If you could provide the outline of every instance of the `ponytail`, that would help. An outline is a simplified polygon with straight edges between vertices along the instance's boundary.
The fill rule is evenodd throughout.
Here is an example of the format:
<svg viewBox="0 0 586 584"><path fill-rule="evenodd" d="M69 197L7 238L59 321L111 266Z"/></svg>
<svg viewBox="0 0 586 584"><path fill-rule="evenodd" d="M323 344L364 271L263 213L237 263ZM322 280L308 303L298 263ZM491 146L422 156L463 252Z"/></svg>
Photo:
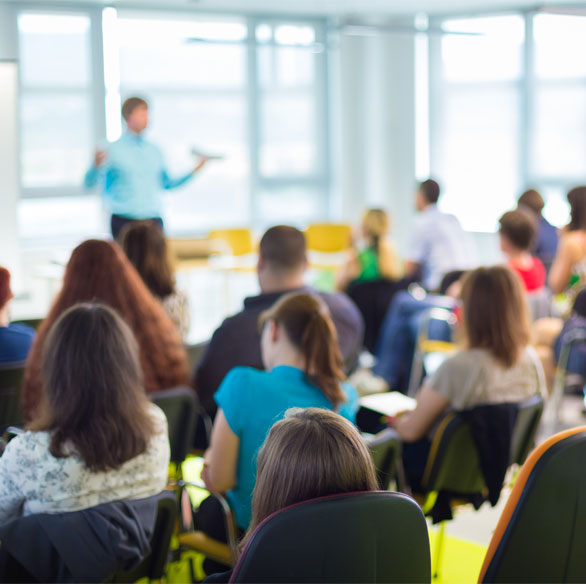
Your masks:
<svg viewBox="0 0 586 584"><path fill-rule="evenodd" d="M343 360L338 345L336 331L327 310L327 306L318 298L309 294L301 294L295 293L284 296L270 309L262 313L259 321L262 326L267 320L272 320L280 324L286 332L289 339L303 354L305 365L305 375L310 382L318 386L335 409L340 403L346 402L346 397L339 383L345 379L342 369Z"/></svg>
<svg viewBox="0 0 586 584"><path fill-rule="evenodd" d="M342 359L337 344L336 334L330 318L319 311L314 311L310 317L301 341L301 348L304 354L306 366L305 371L307 378L320 388L335 408L342 402L346 402L346 397L340 386L340 380L345 378L342 371Z"/></svg>

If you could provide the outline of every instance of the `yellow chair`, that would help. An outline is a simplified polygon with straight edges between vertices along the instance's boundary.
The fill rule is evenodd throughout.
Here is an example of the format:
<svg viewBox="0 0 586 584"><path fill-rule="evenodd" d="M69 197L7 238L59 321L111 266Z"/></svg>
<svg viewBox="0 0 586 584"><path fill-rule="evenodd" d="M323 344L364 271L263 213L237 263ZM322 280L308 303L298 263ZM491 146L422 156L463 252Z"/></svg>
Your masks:
<svg viewBox="0 0 586 584"><path fill-rule="evenodd" d="M322 224L313 224L308 227L305 232L307 248L309 251L313 251L325 253L335 253L345 251L351 247L351 226L347 224L324 223Z"/></svg>
<svg viewBox="0 0 586 584"><path fill-rule="evenodd" d="M230 229L213 230L208 235L208 240L212 241L223 242L229 249L231 254L235 256L243 256L255 252L252 233L249 228L234 228Z"/></svg>

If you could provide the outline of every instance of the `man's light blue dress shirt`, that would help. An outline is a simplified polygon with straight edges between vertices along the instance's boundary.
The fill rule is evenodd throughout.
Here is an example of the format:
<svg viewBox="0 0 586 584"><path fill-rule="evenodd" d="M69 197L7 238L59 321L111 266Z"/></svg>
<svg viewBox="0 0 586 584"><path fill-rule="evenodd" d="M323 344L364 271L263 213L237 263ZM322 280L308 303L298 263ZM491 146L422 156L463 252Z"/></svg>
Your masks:
<svg viewBox="0 0 586 584"><path fill-rule="evenodd" d="M163 206L161 190L168 190L183 185L193 176L191 172L178 179L171 179L166 171L162 154L158 147L141 136L127 131L122 137L107 148L107 159L100 167L92 166L85 176L84 184L86 188L92 188L102 181L103 194L112 214L135 219L141 219L161 217Z"/></svg>

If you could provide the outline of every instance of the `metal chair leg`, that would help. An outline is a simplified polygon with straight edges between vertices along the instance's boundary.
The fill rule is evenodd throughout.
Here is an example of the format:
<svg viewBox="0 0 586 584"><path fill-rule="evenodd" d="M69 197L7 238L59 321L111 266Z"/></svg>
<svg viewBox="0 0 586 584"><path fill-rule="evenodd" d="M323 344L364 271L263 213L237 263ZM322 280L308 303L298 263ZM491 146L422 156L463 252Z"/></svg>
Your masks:
<svg viewBox="0 0 586 584"><path fill-rule="evenodd" d="M434 561L433 568L433 579L435 580L439 579L442 557L443 559L443 549L445 538L445 533L446 521L441 521L436 541L436 545Z"/></svg>

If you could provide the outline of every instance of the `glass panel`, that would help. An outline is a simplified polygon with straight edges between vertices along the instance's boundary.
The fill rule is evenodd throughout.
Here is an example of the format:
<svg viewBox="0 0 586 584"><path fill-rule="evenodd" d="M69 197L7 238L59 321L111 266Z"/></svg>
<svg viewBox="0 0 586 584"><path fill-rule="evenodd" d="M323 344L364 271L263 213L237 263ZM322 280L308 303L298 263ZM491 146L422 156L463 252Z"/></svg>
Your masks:
<svg viewBox="0 0 586 584"><path fill-rule="evenodd" d="M539 87L536 93L534 126L535 130L535 137L532 150L532 160L533 172L538 176L583 176L586 172L586 87Z"/></svg>
<svg viewBox="0 0 586 584"><path fill-rule="evenodd" d="M517 79L521 76L524 35L524 22L521 16L507 16L449 20L443 22L442 27L445 31L464 34L442 36L442 55L446 80L456 82L480 82Z"/></svg>
<svg viewBox="0 0 586 584"><path fill-rule="evenodd" d="M180 176L192 168L195 160L192 150L224 156L222 160L210 161L200 174L184 186L165 197L166 219L169 230L177 232L190 232L205 229L211 225L235 225L246 224L249 220L249 166L246 127L246 106L244 97L218 94L209 96L201 96L196 94L174 95L150 93L151 124L148 135L164 152L169 173L175 177ZM132 93L125 88L125 92Z"/></svg>
<svg viewBox="0 0 586 584"><path fill-rule="evenodd" d="M315 53L305 48L288 47L284 48L276 48L269 46L262 46L258 48L259 79L262 87L278 86L285 87L299 87L312 85L315 80Z"/></svg>
<svg viewBox="0 0 586 584"><path fill-rule="evenodd" d="M231 42L242 41L246 36L246 25L235 22L220 22L204 23L191 20L178 21L120 18L118 22L118 35L120 51L120 76L123 84L135 84L139 86L158 87L174 86L179 87L240 87L244 85L246 77L246 45L223 44L217 41L225 40Z"/></svg>
<svg viewBox="0 0 586 584"><path fill-rule="evenodd" d="M18 17L21 70L22 85L41 85L77 87L88 85L91 75L89 32L90 34L90 19L86 16L31 14L25 13Z"/></svg>
<svg viewBox="0 0 586 584"><path fill-rule="evenodd" d="M543 197L546 203L542 212L544 217L552 224L560 228L566 225L570 219L570 211L566 196L567 194L566 190L561 187L545 187L539 190Z"/></svg>
<svg viewBox="0 0 586 584"><path fill-rule="evenodd" d="M18 209L19 233L22 238L27 239L50 237L77 236L84 238L91 236L103 236L105 223L101 199L99 195L86 195L84 196L33 198L20 200Z"/></svg>
<svg viewBox="0 0 586 584"><path fill-rule="evenodd" d="M66 93L61 95L57 94L45 95L22 95L20 100L21 116L21 179L23 187L31 187L80 185L91 160L91 154L93 147L93 137L90 125L91 119L90 99L84 95Z"/></svg>
<svg viewBox="0 0 586 584"><path fill-rule="evenodd" d="M547 78L562 78L586 76L586 60L584 56L586 49L586 17L570 15L540 14L535 16L534 21L535 55L535 69L538 77Z"/></svg>
<svg viewBox="0 0 586 584"><path fill-rule="evenodd" d="M514 205L519 189L518 93L513 89L497 88L480 90L470 88L449 91L446 97L440 133L443 139L438 157L443 194L439 204L442 209L457 216L465 229L472 231L493 231L496 227L499 216Z"/></svg>
<svg viewBox="0 0 586 584"><path fill-rule="evenodd" d="M326 199L325 193L319 187L295 185L286 187L264 188L259 193L257 202L258 212L258 222L263 228L282 223L303 227L310 223L327 216Z"/></svg>
<svg viewBox="0 0 586 584"><path fill-rule="evenodd" d="M279 44L288 45L310 45L315 42L315 31L312 26L304 25L280 25L275 28L275 42Z"/></svg>
<svg viewBox="0 0 586 584"><path fill-rule="evenodd" d="M265 176L309 174L317 170L317 135L315 113L315 99L313 94L291 96L267 94L262 100L262 107L261 111L262 123L260 155L260 165L261 173Z"/></svg>

